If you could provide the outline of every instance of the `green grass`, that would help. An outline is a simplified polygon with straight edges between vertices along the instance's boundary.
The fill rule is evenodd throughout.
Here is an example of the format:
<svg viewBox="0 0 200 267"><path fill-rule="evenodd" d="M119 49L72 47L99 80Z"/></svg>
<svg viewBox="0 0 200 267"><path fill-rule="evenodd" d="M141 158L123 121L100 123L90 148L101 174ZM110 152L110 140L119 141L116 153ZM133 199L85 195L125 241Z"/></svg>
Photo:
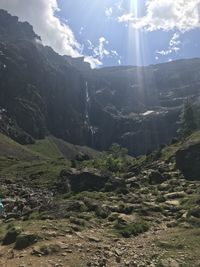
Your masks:
<svg viewBox="0 0 200 267"><path fill-rule="evenodd" d="M149 226L146 222L142 220L138 220L138 221L133 223L127 224L123 224L118 221L115 223L114 228L116 232L117 233L121 235L126 238L128 238L132 236L136 236L149 230Z"/></svg>
<svg viewBox="0 0 200 267"><path fill-rule="evenodd" d="M12 158L17 159L27 159L32 160L40 157L41 155L38 153L30 150L25 146L19 144L10 138L0 133L0 156L1 158L6 157L12 159Z"/></svg>
<svg viewBox="0 0 200 267"><path fill-rule="evenodd" d="M163 259L172 258L180 262L180 266L183 267L195 267L200 266L196 264L199 262L200 258L199 254L200 248L200 229L174 229L172 233L168 233L165 239L160 241L156 242L156 245L162 249L163 249L162 257Z"/></svg>
<svg viewBox="0 0 200 267"><path fill-rule="evenodd" d="M62 154L50 137L43 140L36 141L36 143L32 145L24 146L17 143L8 137L0 133L0 176L2 179L19 180L23 180L28 183L34 185L48 185L54 182L63 168L67 168L70 166L70 162L68 160L64 159ZM0 192L2 195L5 192Z"/></svg>
<svg viewBox="0 0 200 267"><path fill-rule="evenodd" d="M0 173L1 177L13 180L23 179L26 182L31 184L40 185L47 185L54 182L63 168L68 168L70 165L69 161L68 161L64 159L60 159L58 160L36 160L31 162L29 161L22 161L16 162L8 167L3 169Z"/></svg>
<svg viewBox="0 0 200 267"><path fill-rule="evenodd" d="M64 157L60 150L59 150L57 146L51 137L46 137L46 138L41 140L37 140L35 144L29 145L27 145L27 149L28 147L31 151L36 152L46 157L51 158L60 158Z"/></svg>
<svg viewBox="0 0 200 267"><path fill-rule="evenodd" d="M200 131L197 131L195 132L184 140L171 145L165 147L162 151L161 158L164 160L168 160L174 156L176 152L184 146L186 146L193 143L200 142Z"/></svg>

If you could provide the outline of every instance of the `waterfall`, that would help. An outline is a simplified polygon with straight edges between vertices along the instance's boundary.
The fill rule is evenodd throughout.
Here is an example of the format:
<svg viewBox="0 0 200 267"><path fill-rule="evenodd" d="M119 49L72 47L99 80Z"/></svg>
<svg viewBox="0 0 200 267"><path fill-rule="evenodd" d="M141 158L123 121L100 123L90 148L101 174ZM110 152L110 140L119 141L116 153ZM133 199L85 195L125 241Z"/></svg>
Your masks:
<svg viewBox="0 0 200 267"><path fill-rule="evenodd" d="M94 138L96 131L95 127L94 127L91 125L89 112L90 106L90 98L88 86L88 82L86 80L85 87L86 102L85 109L85 122L87 126L89 129L91 136L91 143L93 147L94 144Z"/></svg>

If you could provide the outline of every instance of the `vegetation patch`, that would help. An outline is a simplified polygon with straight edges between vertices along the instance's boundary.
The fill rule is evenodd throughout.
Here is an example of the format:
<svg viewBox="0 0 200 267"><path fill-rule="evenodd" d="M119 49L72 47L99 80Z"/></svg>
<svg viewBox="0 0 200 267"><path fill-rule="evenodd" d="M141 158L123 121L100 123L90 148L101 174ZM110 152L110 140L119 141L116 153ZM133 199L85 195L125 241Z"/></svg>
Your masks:
<svg viewBox="0 0 200 267"><path fill-rule="evenodd" d="M126 238L128 238L132 236L136 236L149 230L149 226L145 221L141 220L138 221L133 223L125 224L122 223L118 221L115 223L114 228L117 233Z"/></svg>

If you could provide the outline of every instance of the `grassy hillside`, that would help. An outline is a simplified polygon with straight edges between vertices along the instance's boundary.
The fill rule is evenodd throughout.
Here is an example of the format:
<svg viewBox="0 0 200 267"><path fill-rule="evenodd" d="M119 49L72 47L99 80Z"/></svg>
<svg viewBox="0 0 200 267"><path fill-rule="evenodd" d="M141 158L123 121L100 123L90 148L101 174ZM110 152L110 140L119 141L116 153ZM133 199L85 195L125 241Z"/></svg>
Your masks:
<svg viewBox="0 0 200 267"><path fill-rule="evenodd" d="M68 143L62 140L52 137L47 137L41 140L37 140L35 144L24 146L19 144L8 137L0 133L0 175L1 179L7 179L23 181L30 184L41 185L45 185L52 184L59 174L63 168L69 168L71 163L70 162L71 159L75 159L78 154L81 153L89 155L91 158L96 156L100 153L90 148L77 146Z"/></svg>
<svg viewBox="0 0 200 267"><path fill-rule="evenodd" d="M36 159L42 155L30 150L26 147L19 144L8 137L0 133L0 157L7 157L19 159L33 160Z"/></svg>
<svg viewBox="0 0 200 267"><path fill-rule="evenodd" d="M168 160L173 157L176 152L184 146L186 146L192 143L200 142L200 131L197 131L195 132L184 140L171 145L165 147L162 151L162 157L164 160Z"/></svg>
<svg viewBox="0 0 200 267"><path fill-rule="evenodd" d="M81 153L85 154L92 158L93 158L97 157L100 153L100 152L88 147L84 146L73 145L60 139L53 137L51 139L56 145L65 157L69 159L75 159L76 156Z"/></svg>
<svg viewBox="0 0 200 267"><path fill-rule="evenodd" d="M35 152L36 152L46 157L51 158L59 158L64 156L57 146L51 137L46 137L46 138L41 140L37 140L35 144L31 145L27 145L27 148L32 151Z"/></svg>
<svg viewBox="0 0 200 267"><path fill-rule="evenodd" d="M59 174L62 169L70 167L70 162L64 158L62 154L52 140L53 139L47 138L37 142L33 145L27 146L23 146L17 143L8 137L0 133L0 175L1 179L8 179L13 180L24 181L24 183L28 183L38 185L47 185L53 182Z"/></svg>

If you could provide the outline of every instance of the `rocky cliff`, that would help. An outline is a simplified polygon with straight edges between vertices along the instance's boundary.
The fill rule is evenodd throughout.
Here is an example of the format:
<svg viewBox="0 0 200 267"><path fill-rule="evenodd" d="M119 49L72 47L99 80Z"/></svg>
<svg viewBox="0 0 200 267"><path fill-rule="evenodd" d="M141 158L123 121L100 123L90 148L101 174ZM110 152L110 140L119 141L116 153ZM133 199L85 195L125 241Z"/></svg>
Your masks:
<svg viewBox="0 0 200 267"><path fill-rule="evenodd" d="M135 67L131 66L106 68L91 70L88 64L84 62L84 58L74 59L68 56L60 56L49 47L43 46L39 37L34 32L32 27L27 23L19 22L17 17L13 17L1 9L0 14L0 107L5 115L0 117L1 131L10 135L22 143L32 142L32 139L40 139L49 133L74 144L91 146L100 150L107 149L114 141L128 148L131 154L138 155L154 149L163 143L169 142L176 133L177 126L176 122L184 99L189 96L199 99L200 91L200 59L184 60L159 65L144 67ZM3 119L10 120L7 125Z"/></svg>

